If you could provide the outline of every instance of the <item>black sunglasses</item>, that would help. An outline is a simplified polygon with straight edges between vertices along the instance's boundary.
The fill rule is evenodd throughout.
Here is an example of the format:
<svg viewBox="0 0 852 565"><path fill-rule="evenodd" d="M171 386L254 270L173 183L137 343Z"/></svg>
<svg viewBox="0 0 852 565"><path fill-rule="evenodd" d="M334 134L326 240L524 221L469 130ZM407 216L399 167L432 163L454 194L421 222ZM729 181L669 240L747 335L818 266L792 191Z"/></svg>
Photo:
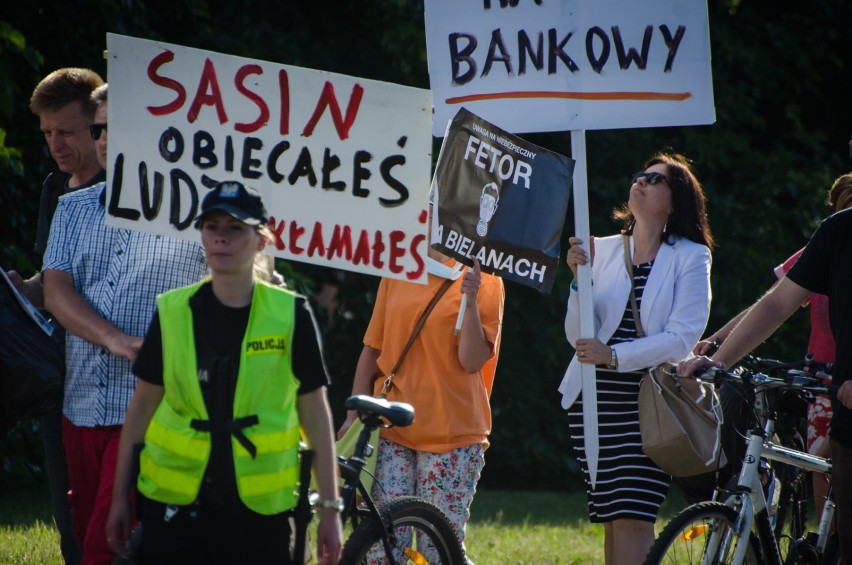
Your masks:
<svg viewBox="0 0 852 565"><path fill-rule="evenodd" d="M102 132L103 131L107 130L107 123L100 124L94 123L89 126L90 133L93 139L97 141L100 137Z"/></svg>
<svg viewBox="0 0 852 565"><path fill-rule="evenodd" d="M638 172L632 176L631 184L636 183L639 179L644 177L647 183L652 185L660 182L664 182L668 183L667 177L663 174L658 172Z"/></svg>

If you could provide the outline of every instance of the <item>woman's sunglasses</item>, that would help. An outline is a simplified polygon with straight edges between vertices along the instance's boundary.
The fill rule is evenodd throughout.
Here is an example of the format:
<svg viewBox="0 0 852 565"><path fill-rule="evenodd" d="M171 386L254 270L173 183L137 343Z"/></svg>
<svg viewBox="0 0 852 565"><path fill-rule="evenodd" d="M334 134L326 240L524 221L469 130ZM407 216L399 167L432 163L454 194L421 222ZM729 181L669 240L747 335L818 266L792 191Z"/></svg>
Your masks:
<svg viewBox="0 0 852 565"><path fill-rule="evenodd" d="M636 183L639 179L645 177L646 183L652 185L656 184L660 182L664 182L668 184L668 180L664 174L657 172L639 172L634 174L632 178L631 184Z"/></svg>
<svg viewBox="0 0 852 565"><path fill-rule="evenodd" d="M94 140L98 140L100 138L102 131L107 130L107 123L100 124L94 123L89 126L91 135Z"/></svg>

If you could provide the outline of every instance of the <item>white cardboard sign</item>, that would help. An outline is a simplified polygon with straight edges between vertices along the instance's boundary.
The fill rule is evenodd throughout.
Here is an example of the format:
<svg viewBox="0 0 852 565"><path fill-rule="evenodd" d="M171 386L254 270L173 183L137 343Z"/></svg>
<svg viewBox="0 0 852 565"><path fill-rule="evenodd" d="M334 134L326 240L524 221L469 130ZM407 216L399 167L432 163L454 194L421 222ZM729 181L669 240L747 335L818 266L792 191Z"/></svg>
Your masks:
<svg viewBox="0 0 852 565"><path fill-rule="evenodd" d="M271 251L274 256L340 269L425 283L425 257L427 250L427 212L431 157L431 100L430 91L331 73L271 63L108 33L109 121L107 224L115 226L198 240L198 231L191 227L202 198L220 180L237 180L261 192L277 239Z"/></svg>
<svg viewBox="0 0 852 565"><path fill-rule="evenodd" d="M425 0L425 15L430 79L435 105L434 136L441 137L447 124L461 106L513 133L707 124L715 122L713 96L707 6L703 0L487 0Z"/></svg>

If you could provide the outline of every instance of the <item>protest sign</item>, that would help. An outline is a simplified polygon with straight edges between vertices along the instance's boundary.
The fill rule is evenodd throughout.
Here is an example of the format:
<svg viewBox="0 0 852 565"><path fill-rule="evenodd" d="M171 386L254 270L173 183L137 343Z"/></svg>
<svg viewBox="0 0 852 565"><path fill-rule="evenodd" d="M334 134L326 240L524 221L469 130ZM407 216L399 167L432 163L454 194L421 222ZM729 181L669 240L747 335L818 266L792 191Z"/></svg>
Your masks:
<svg viewBox="0 0 852 565"><path fill-rule="evenodd" d="M431 158L431 99L429 91L325 72L255 60L108 33L109 106L108 225L197 240L192 224L203 196L220 180L237 180L260 191L265 203L276 240L270 252L276 256L340 269L425 283L427 203Z"/></svg>
<svg viewBox="0 0 852 565"><path fill-rule="evenodd" d="M470 257L477 258L483 271L547 292L551 290L557 272L560 239L570 194L573 161L515 136L462 108L449 125L439 157L433 181L438 210L433 210L432 247L467 264L472 264Z"/></svg>
<svg viewBox="0 0 852 565"><path fill-rule="evenodd" d="M513 133L705 124L716 121L713 103L707 7L705 1L655 0L632 2L621 0L551 0L512 2L493 0L426 0L425 13L430 80L435 106L434 136L441 136L447 122L461 106Z"/></svg>

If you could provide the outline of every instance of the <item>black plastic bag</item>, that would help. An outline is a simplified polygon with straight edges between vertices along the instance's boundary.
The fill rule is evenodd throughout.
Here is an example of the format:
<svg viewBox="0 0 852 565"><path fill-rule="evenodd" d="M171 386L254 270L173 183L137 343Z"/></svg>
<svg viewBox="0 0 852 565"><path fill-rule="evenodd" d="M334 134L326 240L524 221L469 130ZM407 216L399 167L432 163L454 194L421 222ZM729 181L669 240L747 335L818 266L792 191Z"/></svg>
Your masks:
<svg viewBox="0 0 852 565"><path fill-rule="evenodd" d="M4 433L19 421L38 417L61 402L65 368L64 354L59 345L48 335L19 302L4 273L0 277L0 434Z"/></svg>

